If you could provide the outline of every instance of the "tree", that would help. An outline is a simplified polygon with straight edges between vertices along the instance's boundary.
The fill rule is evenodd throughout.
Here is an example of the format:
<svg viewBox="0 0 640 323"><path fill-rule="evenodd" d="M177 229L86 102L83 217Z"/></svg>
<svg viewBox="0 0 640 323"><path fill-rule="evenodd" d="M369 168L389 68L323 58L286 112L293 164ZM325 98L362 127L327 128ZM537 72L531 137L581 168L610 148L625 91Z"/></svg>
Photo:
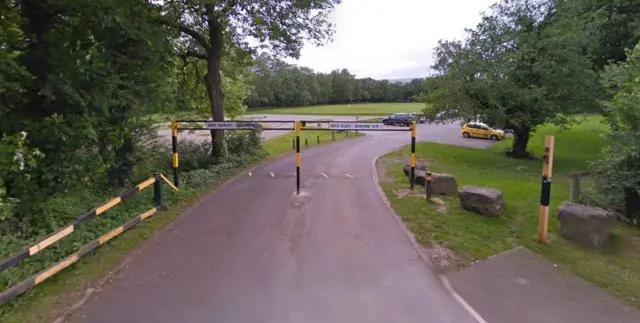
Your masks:
<svg viewBox="0 0 640 323"><path fill-rule="evenodd" d="M224 120L224 95L222 88L221 62L224 56L229 57L231 62L246 62L250 55L258 48L266 48L276 53L297 58L304 41L308 39L319 45L332 36L332 25L328 20L328 12L341 0L310 0L304 1L286 0L282 1L270 0L245 1L241 0L169 0L155 3L162 8L164 14L158 21L180 33L175 40L180 55L204 60L207 65L204 81L210 103L212 118L217 121ZM221 156L224 152L224 133L220 130L211 131L212 141L212 154ZM260 45L253 45L248 41L254 39Z"/></svg>
<svg viewBox="0 0 640 323"><path fill-rule="evenodd" d="M600 87L589 60L581 54L577 44L561 29L553 28L554 14L554 0L507 0L494 5L490 14L485 14L475 30L468 30L468 37L463 41L440 41L435 53L436 63L431 67L439 73L435 81L435 88L426 97L433 107L428 112L432 116L440 112L468 121L476 118L514 131L514 139L510 155L516 157L528 156L526 149L530 135L538 126L548 122L564 125L571 124L573 114L595 106Z"/></svg>
<svg viewBox="0 0 640 323"><path fill-rule="evenodd" d="M626 55L627 61L605 67L603 74L603 83L611 92L612 99L606 103L610 111L607 120L611 126L611 132L607 134L606 145L603 152L603 158L594 164L599 189L612 205L619 206L624 205L625 214L636 221L640 220L640 99L639 95L640 91L640 43L632 50L628 50Z"/></svg>

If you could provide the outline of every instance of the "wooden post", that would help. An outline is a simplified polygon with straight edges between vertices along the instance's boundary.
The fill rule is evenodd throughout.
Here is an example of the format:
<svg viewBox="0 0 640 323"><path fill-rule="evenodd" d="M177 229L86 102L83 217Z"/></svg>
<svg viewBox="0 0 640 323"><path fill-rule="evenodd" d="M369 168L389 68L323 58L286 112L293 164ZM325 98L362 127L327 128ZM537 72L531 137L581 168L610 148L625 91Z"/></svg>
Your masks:
<svg viewBox="0 0 640 323"><path fill-rule="evenodd" d="M580 191L580 176L577 172L572 175L572 180L570 188L570 201L574 203L579 203L580 199L581 192Z"/></svg>
<svg viewBox="0 0 640 323"><path fill-rule="evenodd" d="M548 232L549 208L553 166L554 144L554 136L545 135L544 150L544 155L542 177L542 183L539 216L538 239L538 243L545 244L549 241L547 240Z"/></svg>
<svg viewBox="0 0 640 323"><path fill-rule="evenodd" d="M432 180L432 173L430 172L426 172L425 177L425 190L426 198L427 202L431 201L432 191L432 186L431 188Z"/></svg>

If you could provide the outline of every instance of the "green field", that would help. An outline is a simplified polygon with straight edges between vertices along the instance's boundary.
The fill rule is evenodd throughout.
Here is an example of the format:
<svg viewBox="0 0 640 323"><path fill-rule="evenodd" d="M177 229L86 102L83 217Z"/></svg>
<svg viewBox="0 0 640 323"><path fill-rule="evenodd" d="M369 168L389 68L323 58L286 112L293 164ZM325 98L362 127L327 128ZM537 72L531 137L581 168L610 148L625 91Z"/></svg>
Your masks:
<svg viewBox="0 0 640 323"><path fill-rule="evenodd" d="M280 114L303 115L327 115L338 116L343 115L366 116L385 116L393 113L414 112L420 111L426 107L424 103L359 103L360 104L327 105L299 107L277 108L266 108L248 109L245 114Z"/></svg>
<svg viewBox="0 0 640 323"><path fill-rule="evenodd" d="M412 195L407 193L408 180L402 171L402 165L407 162L408 148L388 155L378 161L381 185L396 212L401 216L420 243L429 246L443 246L450 250L455 260L443 267L463 266L473 261L519 246L524 246L543 255L553 262L595 284L635 306L640 306L640 232L621 223L614 230L611 243L601 250L588 250L567 241L560 235L556 212L557 207L569 197L568 173L586 170L588 161L598 158L603 141L600 135L607 130L597 117L590 117L584 123L565 132L553 127L541 127L531 139L528 149L536 155L537 160L519 160L507 158L503 153L510 145L509 139L486 150L466 148L432 143L419 143L416 148L419 162L427 162L432 172L454 174L459 187L473 185L493 187L503 191L506 203L505 213L499 218L487 218L464 211L460 206L457 196L443 197L440 203L426 203L423 194ZM549 245L543 246L536 243L542 161L544 134L555 134L555 152L549 236Z"/></svg>

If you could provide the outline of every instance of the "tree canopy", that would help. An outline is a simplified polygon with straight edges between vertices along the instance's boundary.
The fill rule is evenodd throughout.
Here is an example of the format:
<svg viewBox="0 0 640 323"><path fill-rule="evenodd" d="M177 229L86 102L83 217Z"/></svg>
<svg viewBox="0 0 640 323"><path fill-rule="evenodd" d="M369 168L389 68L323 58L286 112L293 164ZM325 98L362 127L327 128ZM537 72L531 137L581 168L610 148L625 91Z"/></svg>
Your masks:
<svg viewBox="0 0 640 323"><path fill-rule="evenodd" d="M572 114L597 109L596 100L599 90L596 74L586 56L580 54L580 43L572 40L572 36L555 27L555 12L554 1L542 0L513 0L501 2L491 7L491 12L484 15L480 23L472 30L468 30L465 41L440 41L435 51L436 62L432 67L438 74L432 91L424 96L433 106L430 114L443 113L448 116L465 120L479 119L514 131L515 139L510 153L517 157L527 156L526 148L531 132L544 123L568 124Z"/></svg>

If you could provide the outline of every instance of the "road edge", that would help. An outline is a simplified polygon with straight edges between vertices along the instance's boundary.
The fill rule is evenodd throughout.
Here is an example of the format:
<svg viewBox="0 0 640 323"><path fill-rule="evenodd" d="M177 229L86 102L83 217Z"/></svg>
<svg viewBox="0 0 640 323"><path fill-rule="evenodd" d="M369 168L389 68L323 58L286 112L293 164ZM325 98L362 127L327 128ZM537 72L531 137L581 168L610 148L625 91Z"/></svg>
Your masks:
<svg viewBox="0 0 640 323"><path fill-rule="evenodd" d="M399 228L403 231L405 236L423 261L433 268L433 263L421 250L412 232L408 230L404 222L398 214L396 213L379 183L378 173L376 164L379 159L386 155L402 149L402 147L387 152L375 157L372 163L372 175L377 191ZM487 323L487 321L482 318L453 288L445 275L435 272L441 282L445 288L458 303L479 323Z"/></svg>

